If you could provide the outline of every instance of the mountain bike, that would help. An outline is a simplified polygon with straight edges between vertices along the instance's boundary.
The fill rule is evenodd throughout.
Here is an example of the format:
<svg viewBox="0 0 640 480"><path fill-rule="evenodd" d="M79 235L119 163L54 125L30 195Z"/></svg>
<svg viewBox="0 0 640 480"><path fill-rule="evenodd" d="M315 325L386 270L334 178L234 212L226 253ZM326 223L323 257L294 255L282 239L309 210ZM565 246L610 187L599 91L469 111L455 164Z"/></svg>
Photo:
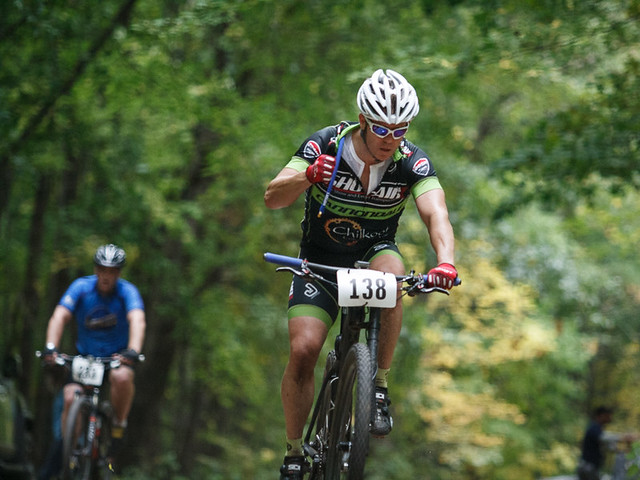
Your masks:
<svg viewBox="0 0 640 480"><path fill-rule="evenodd" d="M73 356L60 353L55 358L56 364L70 369L73 382L78 383L82 389L76 395L69 409L63 429L63 464L62 479L67 480L110 480L114 473L108 457L111 440L111 431L113 411L109 400L104 393L102 388L107 380L109 370L121 367L120 359L112 357L97 357L77 355ZM139 355L138 360L143 361L145 356ZM42 353L37 351L36 356L42 357Z"/></svg>
<svg viewBox="0 0 640 480"><path fill-rule="evenodd" d="M304 454L311 462L310 480L359 480L363 478L366 460L369 450L370 429L375 413L375 378L377 371L377 356L381 309L395 307L399 287L403 295L427 294L433 292L449 294L447 290L436 287L426 287L426 277L413 271L408 275L400 276L369 269L368 262L357 262L354 268L344 268L308 262L303 259L270 253L264 253L265 261L282 266L275 271L286 271L295 275L332 285L337 288L340 311L340 331L335 340L334 349L328 353L322 382L303 441Z"/></svg>

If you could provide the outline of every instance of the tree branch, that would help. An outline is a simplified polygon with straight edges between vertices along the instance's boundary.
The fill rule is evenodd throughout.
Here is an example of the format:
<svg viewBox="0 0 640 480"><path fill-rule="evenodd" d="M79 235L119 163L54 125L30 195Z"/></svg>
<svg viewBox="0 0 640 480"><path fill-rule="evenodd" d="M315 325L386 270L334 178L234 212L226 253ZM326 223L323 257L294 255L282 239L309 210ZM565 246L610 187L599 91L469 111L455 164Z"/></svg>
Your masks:
<svg viewBox="0 0 640 480"><path fill-rule="evenodd" d="M0 216L4 210L8 201L11 181L13 176L10 158L17 153L21 147L33 134L37 128L50 113L59 100L70 92L86 70L88 66L95 58L110 38L117 27L128 23L135 4L137 0L126 0L112 19L107 27L94 41L80 58L67 79L63 82L58 90L51 93L42 105L26 124L22 131L15 136L6 145L0 159L0 185L2 185L0 196Z"/></svg>

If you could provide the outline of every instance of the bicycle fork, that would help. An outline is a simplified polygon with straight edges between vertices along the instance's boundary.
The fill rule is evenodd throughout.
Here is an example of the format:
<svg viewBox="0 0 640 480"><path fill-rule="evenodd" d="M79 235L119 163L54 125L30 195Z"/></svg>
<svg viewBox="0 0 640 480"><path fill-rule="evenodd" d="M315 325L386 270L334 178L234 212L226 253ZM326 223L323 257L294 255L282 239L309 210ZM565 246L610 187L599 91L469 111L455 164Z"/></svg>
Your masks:
<svg viewBox="0 0 640 480"><path fill-rule="evenodd" d="M373 390L375 392L375 381L378 371L378 356L379 334L381 326L381 309L370 307L363 307L360 309L353 309L343 308L343 316L349 311L350 315L347 322L343 323L343 328L340 337L344 336L348 339L344 345L341 345L345 338L337 338L336 351L341 351L341 358L345 358L348 350L352 344L358 342L360 332L363 328L365 332L367 346L370 355ZM372 425L375 418L376 410L375 393L371 397L371 409L370 424ZM366 313L366 308L368 308L368 319Z"/></svg>
<svg viewBox="0 0 640 480"><path fill-rule="evenodd" d="M372 390L373 394L371 399L370 428L374 424L376 413L376 408L375 383L378 370L378 352L379 334L381 323L381 310L378 308L371 308L369 314L369 324L366 330L367 334L367 343L371 358L372 368L372 379L371 379L373 386Z"/></svg>
<svg viewBox="0 0 640 480"><path fill-rule="evenodd" d="M367 344L371 357L373 377L374 381L377 374L378 368L378 350L379 334L381 322L381 310L378 308L370 308L368 329L366 329L367 335Z"/></svg>
<svg viewBox="0 0 640 480"><path fill-rule="evenodd" d="M94 389L91 399L91 409L90 407L87 435L87 440L86 445L88 450L90 451L92 460L97 460L99 454L97 446L98 444L97 439L99 438L101 431L101 422L99 421L98 408L98 403L99 397L97 389Z"/></svg>

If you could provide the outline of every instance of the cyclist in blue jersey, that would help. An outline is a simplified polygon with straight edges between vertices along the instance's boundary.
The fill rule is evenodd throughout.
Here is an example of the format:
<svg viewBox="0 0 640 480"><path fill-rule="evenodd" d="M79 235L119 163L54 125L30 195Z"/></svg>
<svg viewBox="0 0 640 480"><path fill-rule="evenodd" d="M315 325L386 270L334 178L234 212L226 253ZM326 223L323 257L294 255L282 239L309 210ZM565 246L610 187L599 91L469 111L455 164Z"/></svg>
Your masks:
<svg viewBox="0 0 640 480"><path fill-rule="evenodd" d="M146 321L143 300L136 286L120 277L121 269L125 265L126 256L124 250L112 244L99 246L94 256L94 275L78 278L69 287L56 307L49 321L46 336L45 360L49 363L53 363L66 325L74 318L77 329L76 347L78 354L99 357L111 356L118 357L125 367L109 370L110 397L114 412L112 432L114 451L120 446L135 393L134 376L134 366L142 349L145 335ZM64 404L61 421L63 426L69 408L79 387L76 383L68 383L63 390Z"/></svg>
<svg viewBox="0 0 640 480"><path fill-rule="evenodd" d="M425 152L404 138L419 109L418 97L412 85L398 72L380 69L364 82L357 93L358 122L345 122L318 130L304 142L289 162L269 184L265 193L265 203L268 208L276 209L291 206L303 192L306 199L299 256L313 262L349 267L357 260L371 261L371 268L400 275L405 273L402 257L394 241L399 220L410 196L414 198L419 214L427 229L438 264L427 273L430 284L451 289L457 276L454 260L454 236L443 191L432 163ZM307 466L302 453L303 429L314 399L314 368L329 328L338 315L336 294L320 285L294 276L288 308L290 347L290 354L281 385L281 391L286 427L286 455L280 471L282 480L295 480L303 478ZM402 305L399 301L395 308L383 310L376 380L376 415L371 430L374 435L383 436L391 432L392 420L390 415L387 379L402 322Z"/></svg>

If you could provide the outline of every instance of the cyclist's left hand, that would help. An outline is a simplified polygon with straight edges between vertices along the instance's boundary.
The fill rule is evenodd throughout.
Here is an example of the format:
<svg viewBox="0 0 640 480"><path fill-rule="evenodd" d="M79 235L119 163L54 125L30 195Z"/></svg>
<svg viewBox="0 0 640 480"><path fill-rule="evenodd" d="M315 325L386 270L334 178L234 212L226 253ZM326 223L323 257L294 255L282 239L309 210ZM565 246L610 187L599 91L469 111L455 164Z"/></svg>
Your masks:
<svg viewBox="0 0 640 480"><path fill-rule="evenodd" d="M139 356L138 352L133 349L124 349L117 353L121 358L121 362L126 365L132 366L139 361Z"/></svg>
<svg viewBox="0 0 640 480"><path fill-rule="evenodd" d="M430 286L434 286L450 290L454 285L455 281L458 276L458 273L454 265L447 263L442 263L431 269L427 275L427 284Z"/></svg>

